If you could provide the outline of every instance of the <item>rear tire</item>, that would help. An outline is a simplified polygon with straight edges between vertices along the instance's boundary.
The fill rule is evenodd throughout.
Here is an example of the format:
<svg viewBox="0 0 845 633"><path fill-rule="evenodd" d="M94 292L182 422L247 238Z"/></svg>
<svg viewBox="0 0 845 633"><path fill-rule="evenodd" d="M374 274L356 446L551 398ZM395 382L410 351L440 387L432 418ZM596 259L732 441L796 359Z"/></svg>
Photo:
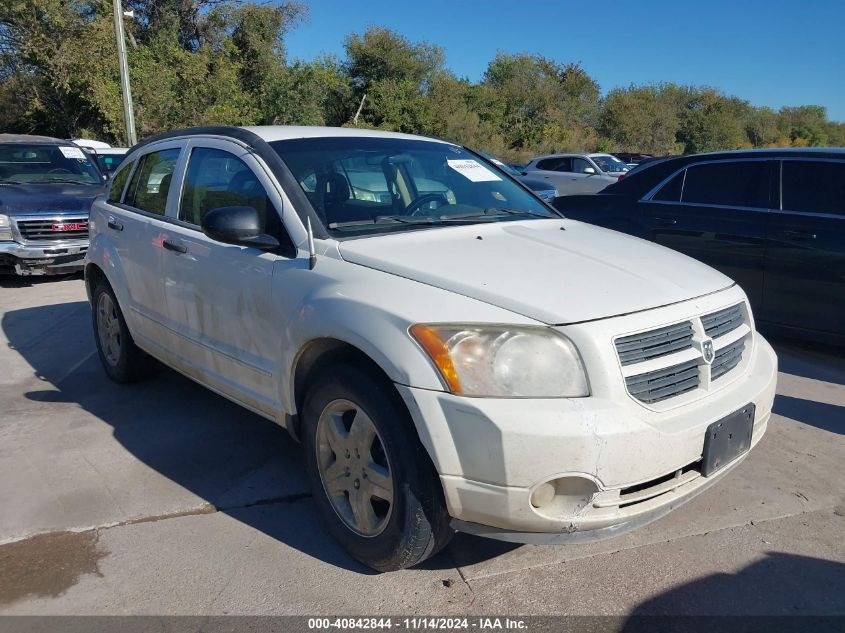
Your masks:
<svg viewBox="0 0 845 633"><path fill-rule="evenodd" d="M129 331L113 290L106 281L101 281L96 287L92 296L92 321L97 351L106 374L116 383L123 384L137 381L149 376L155 365L154 360L136 345Z"/></svg>
<svg viewBox="0 0 845 633"><path fill-rule="evenodd" d="M434 555L447 544L453 535L439 479L427 454L420 442L407 409L390 381L354 364L326 368L313 382L306 395L303 408L303 438L306 466L316 503L332 535L355 559L378 571L393 571L413 566Z"/></svg>

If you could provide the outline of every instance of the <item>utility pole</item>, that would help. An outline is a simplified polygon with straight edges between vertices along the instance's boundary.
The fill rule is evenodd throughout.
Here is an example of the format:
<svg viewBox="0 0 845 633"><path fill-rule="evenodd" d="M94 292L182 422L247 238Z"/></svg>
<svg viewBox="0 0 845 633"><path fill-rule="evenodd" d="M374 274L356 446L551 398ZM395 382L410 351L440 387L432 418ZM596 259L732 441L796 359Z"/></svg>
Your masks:
<svg viewBox="0 0 845 633"><path fill-rule="evenodd" d="M130 147L137 143L131 92L128 70L127 56L123 20L123 10L121 0L113 0L115 26L122 92L125 123L127 145Z"/></svg>
<svg viewBox="0 0 845 633"><path fill-rule="evenodd" d="M366 94L363 94L362 97L361 101L359 105L353 120L353 125L357 125L357 122L360 115L366 98Z"/></svg>

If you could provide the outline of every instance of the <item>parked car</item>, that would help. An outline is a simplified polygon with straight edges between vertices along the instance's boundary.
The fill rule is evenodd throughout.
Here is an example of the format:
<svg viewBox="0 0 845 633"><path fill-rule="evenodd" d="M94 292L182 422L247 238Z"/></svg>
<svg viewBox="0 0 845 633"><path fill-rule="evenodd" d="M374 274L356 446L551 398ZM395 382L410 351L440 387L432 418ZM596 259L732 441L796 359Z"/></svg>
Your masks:
<svg viewBox="0 0 845 633"><path fill-rule="evenodd" d="M68 141L46 137L23 135L0 134L0 273L24 275L67 273L81 270L88 243L88 212L93 199L102 192L105 178L88 155L78 146Z"/></svg>
<svg viewBox="0 0 845 633"><path fill-rule="evenodd" d="M656 158L653 155L649 154L625 152L613 152L612 156L614 156L632 168Z"/></svg>
<svg viewBox="0 0 845 633"><path fill-rule="evenodd" d="M527 177L548 180L561 195L596 193L610 184L618 181L629 169L625 163L609 154L557 154L534 158L528 163L522 173Z"/></svg>
<svg viewBox="0 0 845 633"><path fill-rule="evenodd" d="M556 199L555 206L568 216L642 237L695 257L734 278L747 293L758 321L772 331L826 342L845 341L845 149L776 149L712 153L657 160L646 164L598 195Z"/></svg>
<svg viewBox="0 0 845 633"><path fill-rule="evenodd" d="M129 148L113 148L95 149L88 150L93 156L98 166L105 175L109 176L114 173L122 162Z"/></svg>
<svg viewBox="0 0 845 633"><path fill-rule="evenodd" d="M316 504L329 530L355 558L380 571L412 566L439 551L456 530L517 542L579 542L616 535L663 516L721 478L742 460L765 432L774 396L777 358L757 332L744 293L728 277L688 257L656 245L562 217L485 159L446 141L372 130L307 127L211 128L183 130L157 136L133 148L92 209L92 241L85 270L97 350L107 375L120 384L146 375L151 356L287 429L303 442L305 462ZM390 196L358 198L349 179L366 180L381 183Z"/></svg>
<svg viewBox="0 0 845 633"><path fill-rule="evenodd" d="M87 153L92 156L100 169L106 176L110 176L120 164L123 158L127 152L129 148L113 147L105 142L88 139L74 139L74 143L78 145Z"/></svg>
<svg viewBox="0 0 845 633"><path fill-rule="evenodd" d="M521 172L515 169L511 165L506 164L492 156L482 152L478 152L485 158L510 175L521 182L545 202L550 203L559 195L558 191L546 180L534 179L523 176Z"/></svg>

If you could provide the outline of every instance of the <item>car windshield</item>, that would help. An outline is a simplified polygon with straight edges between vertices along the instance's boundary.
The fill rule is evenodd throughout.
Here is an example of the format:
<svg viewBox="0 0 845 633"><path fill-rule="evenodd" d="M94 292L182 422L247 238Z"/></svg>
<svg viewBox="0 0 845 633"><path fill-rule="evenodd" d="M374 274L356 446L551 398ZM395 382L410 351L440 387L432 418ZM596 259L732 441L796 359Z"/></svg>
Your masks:
<svg viewBox="0 0 845 633"><path fill-rule="evenodd" d="M125 154L105 154L97 153L94 157L103 174L110 175L115 172L122 162L125 157Z"/></svg>
<svg viewBox="0 0 845 633"><path fill-rule="evenodd" d="M555 213L485 160L458 146L440 142L394 138L354 137L326 137L277 141L270 143L288 167L330 233L337 237L391 232L436 226L558 217Z"/></svg>
<svg viewBox="0 0 845 633"><path fill-rule="evenodd" d="M92 161L91 157L78 147L69 145L7 143L0 145L0 182L35 183L66 182L85 184L101 184L104 178Z"/></svg>
<svg viewBox="0 0 845 633"><path fill-rule="evenodd" d="M599 155L590 157L599 167L603 172L610 173L620 173L628 170L628 167L626 163L611 155Z"/></svg>

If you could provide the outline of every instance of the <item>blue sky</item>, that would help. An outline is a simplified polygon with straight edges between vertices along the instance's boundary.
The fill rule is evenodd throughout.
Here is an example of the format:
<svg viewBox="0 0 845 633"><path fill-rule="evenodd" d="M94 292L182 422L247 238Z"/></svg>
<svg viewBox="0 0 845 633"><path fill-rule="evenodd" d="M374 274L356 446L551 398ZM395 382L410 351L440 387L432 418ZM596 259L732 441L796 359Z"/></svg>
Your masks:
<svg viewBox="0 0 845 633"><path fill-rule="evenodd" d="M845 122L845 3L841 0L698 1L628 0L586 1L420 0L308 0L310 17L285 38L290 58L310 59L322 53L343 54L343 39L351 32L362 32L370 25L388 26L412 40L426 40L444 48L448 66L460 76L478 81L496 51L537 53L562 62L578 61L599 83L604 92L616 86L664 81L713 86L757 105L779 106L812 104L827 106L829 118Z"/></svg>

